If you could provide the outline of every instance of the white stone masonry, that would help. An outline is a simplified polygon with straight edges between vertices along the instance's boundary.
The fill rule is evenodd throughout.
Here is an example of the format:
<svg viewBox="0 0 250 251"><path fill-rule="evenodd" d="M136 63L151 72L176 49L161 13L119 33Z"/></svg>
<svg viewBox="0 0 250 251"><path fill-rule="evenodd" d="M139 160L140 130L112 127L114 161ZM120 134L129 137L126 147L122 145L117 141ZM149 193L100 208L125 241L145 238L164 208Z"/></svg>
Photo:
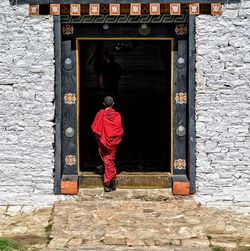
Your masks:
<svg viewBox="0 0 250 251"><path fill-rule="evenodd" d="M250 210L250 100L250 1L243 0L242 3L225 5L222 16L201 15L196 18L196 120L197 146L196 150L197 158L197 189L196 200L207 206L236 209L246 212ZM49 16L28 17L28 6L10 6L9 0L0 0L0 143L0 205L17 206L11 210L20 210L19 206L36 207L46 206L63 197L53 195L54 141L54 63L53 18Z"/></svg>
<svg viewBox="0 0 250 251"><path fill-rule="evenodd" d="M53 17L48 16L28 17L28 6L10 6L9 0L1 0L0 3L0 143L0 205L20 205L38 207L52 204L57 197L53 195L54 141L54 54Z"/></svg>
<svg viewBox="0 0 250 251"><path fill-rule="evenodd" d="M250 104L250 1L243 0L240 4L228 4L223 7L223 16L200 15L196 19L196 124L197 146L196 150L197 158L197 189L196 199L207 206L222 208L229 208L246 212L250 212Z"/></svg>

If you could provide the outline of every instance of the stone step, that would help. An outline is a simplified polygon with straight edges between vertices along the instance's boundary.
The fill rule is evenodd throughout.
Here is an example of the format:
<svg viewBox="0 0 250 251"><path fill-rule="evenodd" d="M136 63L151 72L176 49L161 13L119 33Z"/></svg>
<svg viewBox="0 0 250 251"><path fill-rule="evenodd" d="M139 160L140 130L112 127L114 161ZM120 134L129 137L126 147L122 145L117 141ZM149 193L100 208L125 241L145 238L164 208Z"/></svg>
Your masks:
<svg viewBox="0 0 250 251"><path fill-rule="evenodd" d="M141 188L145 189L152 188L170 188L170 173L164 172L122 172L117 175L117 188L132 188L137 189ZM95 173L93 172L82 172L79 177L79 187L82 188L90 188L103 187L103 176Z"/></svg>
<svg viewBox="0 0 250 251"><path fill-rule="evenodd" d="M135 200L144 202L147 201L152 201L156 202L158 201L160 202L170 200L175 200L175 198L172 194L171 189L167 188L159 189L119 189L119 188L115 191L107 193L104 192L103 188L80 188L79 191L78 195L74 196L75 201L113 201L111 202L118 201L133 201ZM186 199L192 198L190 197L186 197Z"/></svg>

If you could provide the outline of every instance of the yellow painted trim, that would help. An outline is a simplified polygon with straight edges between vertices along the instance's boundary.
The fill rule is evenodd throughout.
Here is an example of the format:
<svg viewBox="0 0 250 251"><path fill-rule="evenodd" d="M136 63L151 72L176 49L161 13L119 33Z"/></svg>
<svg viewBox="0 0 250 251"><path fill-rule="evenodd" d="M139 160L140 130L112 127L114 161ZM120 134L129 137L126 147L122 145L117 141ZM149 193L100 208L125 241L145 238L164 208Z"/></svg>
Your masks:
<svg viewBox="0 0 250 251"><path fill-rule="evenodd" d="M109 38L97 37L93 37L89 38L76 38L76 42L78 42L80 40L95 40L93 41L98 40L174 40L174 38L164 38L160 37L152 38L141 38L137 37L139 38L131 37L132 38L127 37L123 38L125 37L113 37Z"/></svg>
<svg viewBox="0 0 250 251"><path fill-rule="evenodd" d="M173 168L174 150L174 134L173 136L174 130L174 95L174 40L172 40L171 43L171 157L170 161L171 171L171 175L173 175Z"/></svg>
<svg viewBox="0 0 250 251"><path fill-rule="evenodd" d="M173 120L174 116L173 112L174 106L173 100L174 100L173 96L174 92L173 90L174 70L174 38L166 38L162 37L156 38L140 38L130 37L132 38L126 37L114 37L110 38L96 37L92 37L84 38L78 37L80 38L76 38L76 56L77 86L77 139L77 149L78 171L78 175L80 172L80 158L79 147L80 149L79 141L80 143L79 134L79 126L80 104L80 71L80 67L79 56L80 50L79 41L84 40L107 40L105 41L112 40L152 40L167 40L171 41L171 151L170 164L171 176L173 173L173 151L174 147L173 143L173 132L174 134L173 127L174 125Z"/></svg>

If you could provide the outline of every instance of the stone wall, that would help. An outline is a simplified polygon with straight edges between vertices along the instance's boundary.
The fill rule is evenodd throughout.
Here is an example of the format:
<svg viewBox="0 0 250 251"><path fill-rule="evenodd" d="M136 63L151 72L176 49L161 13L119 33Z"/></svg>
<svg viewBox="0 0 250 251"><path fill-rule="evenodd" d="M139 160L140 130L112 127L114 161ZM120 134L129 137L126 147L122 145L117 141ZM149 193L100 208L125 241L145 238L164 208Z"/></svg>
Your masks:
<svg viewBox="0 0 250 251"><path fill-rule="evenodd" d="M196 199L207 206L236 209L243 211L250 211L250 136L249 132L250 118L250 7L250 1L243 0L241 3L225 5L223 9L223 16L217 16L201 15L196 18L196 44L197 48L196 55L196 99L197 167L197 192Z"/></svg>
<svg viewBox="0 0 250 251"><path fill-rule="evenodd" d="M54 57L53 17L45 16L41 17L28 17L28 6L10 6L9 0L0 0L0 7L0 118L0 137L1 141L0 150L0 205L23 205L36 207L50 205L57 197L53 195L53 183L54 151L53 147L54 139Z"/></svg>
<svg viewBox="0 0 250 251"><path fill-rule="evenodd" d="M197 47L196 62L196 97L197 167L197 189L196 200L205 205L214 207L238 209L245 211L250 210L250 136L249 132L250 116L250 44L250 1L245 0L238 4L231 4L224 6L223 15L219 16L201 15L196 18L196 43ZM53 18L48 16L27 17L28 6L9 6L9 0L1 0L0 5L0 134L1 141L0 152L0 205L6 205L38 207L52 204L54 200L62 197L53 195L54 141L54 71Z"/></svg>

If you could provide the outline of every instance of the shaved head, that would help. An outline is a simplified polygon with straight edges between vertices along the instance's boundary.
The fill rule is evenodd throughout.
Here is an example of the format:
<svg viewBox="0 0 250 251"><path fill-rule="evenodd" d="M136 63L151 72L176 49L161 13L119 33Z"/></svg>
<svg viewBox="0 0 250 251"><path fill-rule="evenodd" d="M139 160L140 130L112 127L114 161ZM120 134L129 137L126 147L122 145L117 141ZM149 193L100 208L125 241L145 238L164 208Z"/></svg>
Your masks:
<svg viewBox="0 0 250 251"><path fill-rule="evenodd" d="M113 97L109 96L106 96L104 99L104 106L107 107L112 107L114 103L114 101Z"/></svg>

